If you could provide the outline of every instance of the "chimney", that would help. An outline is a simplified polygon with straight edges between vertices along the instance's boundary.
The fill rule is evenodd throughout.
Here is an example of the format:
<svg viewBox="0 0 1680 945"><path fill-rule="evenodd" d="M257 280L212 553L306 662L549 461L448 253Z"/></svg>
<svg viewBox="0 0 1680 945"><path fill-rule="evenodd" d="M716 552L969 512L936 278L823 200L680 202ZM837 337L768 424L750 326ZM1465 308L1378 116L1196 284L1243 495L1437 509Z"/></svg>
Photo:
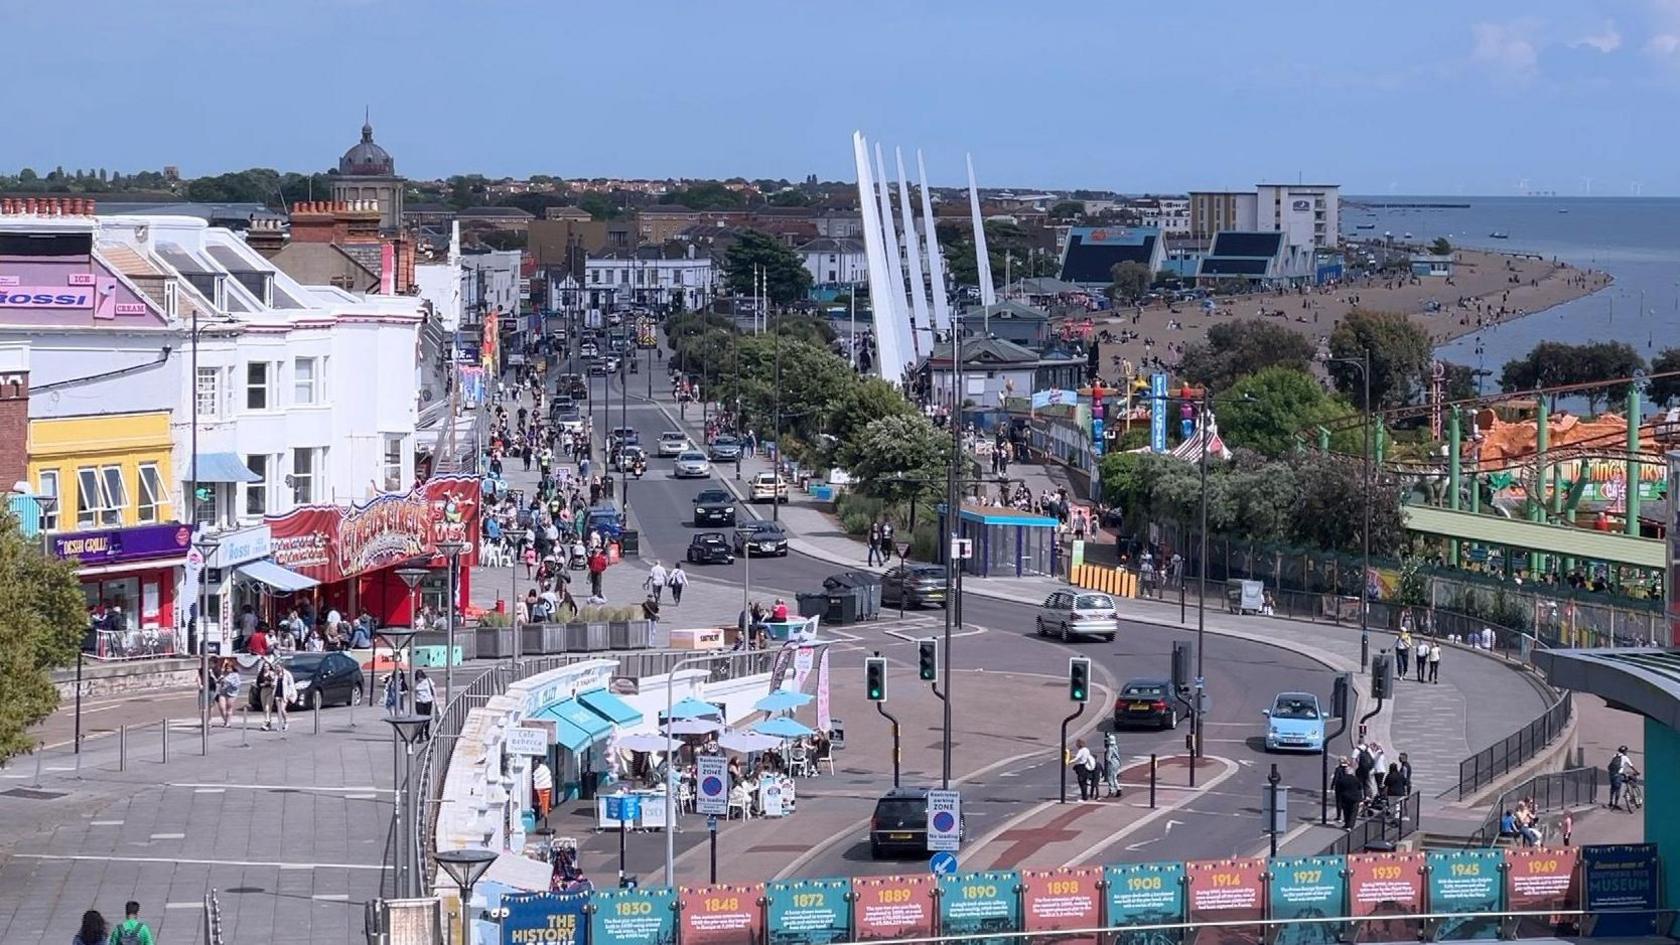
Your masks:
<svg viewBox="0 0 1680 945"><path fill-rule="evenodd" d="M336 219L328 203L316 201L314 202L301 202L294 205L290 221L290 237L292 242L305 243L330 243L337 242Z"/></svg>
<svg viewBox="0 0 1680 945"><path fill-rule="evenodd" d="M266 258L272 259L285 245L287 241L286 233L279 220L259 219L252 219L251 226L245 235L246 242Z"/></svg>
<svg viewBox="0 0 1680 945"><path fill-rule="evenodd" d="M340 242L355 243L374 243L380 241L380 215L377 203L371 200L358 200L339 204L343 208L337 213L343 235Z"/></svg>

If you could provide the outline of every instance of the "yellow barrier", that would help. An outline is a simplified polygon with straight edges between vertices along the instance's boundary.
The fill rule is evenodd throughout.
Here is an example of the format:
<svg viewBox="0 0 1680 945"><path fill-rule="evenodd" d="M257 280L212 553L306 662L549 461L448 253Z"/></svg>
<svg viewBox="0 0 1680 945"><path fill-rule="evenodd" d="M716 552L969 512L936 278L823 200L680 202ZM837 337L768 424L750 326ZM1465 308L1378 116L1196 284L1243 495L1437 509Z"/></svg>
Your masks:
<svg viewBox="0 0 1680 945"><path fill-rule="evenodd" d="M1134 598L1138 596L1138 575L1122 569L1102 567L1091 565L1079 565L1070 569L1069 583L1078 587L1099 591L1121 597Z"/></svg>

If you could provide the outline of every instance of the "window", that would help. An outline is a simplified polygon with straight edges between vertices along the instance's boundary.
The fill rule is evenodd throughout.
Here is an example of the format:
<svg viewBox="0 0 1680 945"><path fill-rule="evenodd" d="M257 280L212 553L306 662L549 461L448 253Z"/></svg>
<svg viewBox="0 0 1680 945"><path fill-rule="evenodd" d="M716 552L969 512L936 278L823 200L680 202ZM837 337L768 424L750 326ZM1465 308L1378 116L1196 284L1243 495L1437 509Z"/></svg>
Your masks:
<svg viewBox="0 0 1680 945"><path fill-rule="evenodd" d="M248 362L246 366L246 407L250 410L268 410L271 406L270 386L272 373L270 364L266 362Z"/></svg>
<svg viewBox="0 0 1680 945"><path fill-rule="evenodd" d="M403 481L403 464L406 442L406 437L400 434L385 434L384 439L383 470L385 490L394 492L402 489Z"/></svg>
<svg viewBox="0 0 1680 945"><path fill-rule="evenodd" d="M292 462L292 484L294 504L308 504L318 500L317 482L325 449L307 448L294 448Z"/></svg>
<svg viewBox="0 0 1680 945"><path fill-rule="evenodd" d="M245 483L245 514L252 516L261 516L269 510L268 498L272 465L269 456L264 454L251 454L246 457L247 469L259 478L259 481Z"/></svg>
<svg viewBox="0 0 1680 945"><path fill-rule="evenodd" d="M59 496L59 470L41 470L38 474L37 495L43 497L51 497L55 499ZM55 501L50 509L44 513L41 527L47 531L57 530L59 510Z"/></svg>
<svg viewBox="0 0 1680 945"><path fill-rule="evenodd" d="M318 361L314 358L295 358L294 363L294 405L313 405L319 402L319 388Z"/></svg>
<svg viewBox="0 0 1680 945"><path fill-rule="evenodd" d="M104 506L101 518L103 524L113 526L122 525L122 513L127 503L126 492L121 467L107 466L101 468Z"/></svg>
<svg viewBox="0 0 1680 945"><path fill-rule="evenodd" d="M330 404L330 389L329 382L331 361L330 356L324 356L319 359L319 371L317 381L317 390L318 404Z"/></svg>
<svg viewBox="0 0 1680 945"><path fill-rule="evenodd" d="M77 512L77 526L114 526L122 524L122 511L126 503L126 495L120 467L109 466L100 468L85 467L78 469Z"/></svg>
<svg viewBox="0 0 1680 945"><path fill-rule="evenodd" d="M101 496L97 470L90 468L80 468L77 473L78 482L77 497L77 526L92 526L97 524Z"/></svg>
<svg viewBox="0 0 1680 945"><path fill-rule="evenodd" d="M219 418L221 403L220 391L221 369L213 367L199 367L196 373L196 411L200 418Z"/></svg>
<svg viewBox="0 0 1680 945"><path fill-rule="evenodd" d="M162 517L161 509L167 502L158 468L155 463L144 463L139 466L139 502L137 512L138 521L144 523L158 522Z"/></svg>

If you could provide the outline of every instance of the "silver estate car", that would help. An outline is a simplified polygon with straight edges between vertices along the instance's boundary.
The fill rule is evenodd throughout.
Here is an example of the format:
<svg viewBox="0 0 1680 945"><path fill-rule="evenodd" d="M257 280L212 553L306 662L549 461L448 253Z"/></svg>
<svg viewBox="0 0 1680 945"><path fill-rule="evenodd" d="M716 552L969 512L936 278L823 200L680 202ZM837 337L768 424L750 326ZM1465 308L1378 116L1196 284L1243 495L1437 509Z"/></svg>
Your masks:
<svg viewBox="0 0 1680 945"><path fill-rule="evenodd" d="M711 472L710 463L705 454L697 450L688 450L679 454L674 463L674 473L677 478L704 478L710 476Z"/></svg>
<svg viewBox="0 0 1680 945"><path fill-rule="evenodd" d="M1113 598L1107 594L1073 590L1053 592L1041 606L1036 619L1036 630L1039 636L1058 636L1065 642L1079 636L1099 636L1108 641L1115 640L1119 627L1118 615Z"/></svg>

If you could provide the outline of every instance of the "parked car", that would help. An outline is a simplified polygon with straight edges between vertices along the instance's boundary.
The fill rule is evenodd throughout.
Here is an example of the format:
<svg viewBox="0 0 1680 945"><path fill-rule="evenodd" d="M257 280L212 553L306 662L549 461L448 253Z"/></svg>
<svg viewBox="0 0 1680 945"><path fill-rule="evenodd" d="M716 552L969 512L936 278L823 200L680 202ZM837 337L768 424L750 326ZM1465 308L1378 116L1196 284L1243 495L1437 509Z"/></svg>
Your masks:
<svg viewBox="0 0 1680 945"><path fill-rule="evenodd" d="M753 502L772 501L783 503L787 502L789 497L788 482L773 472L766 471L755 474L750 487L750 497Z"/></svg>
<svg viewBox="0 0 1680 945"><path fill-rule="evenodd" d="M698 564L713 563L732 564L735 556L723 532L702 532L694 535L686 553L686 558L689 563Z"/></svg>
<svg viewBox="0 0 1680 945"><path fill-rule="evenodd" d="M944 606L946 599L946 569L943 565L912 563L889 568L882 576L882 606L924 606L933 605Z"/></svg>
<svg viewBox="0 0 1680 945"><path fill-rule="evenodd" d="M689 450L690 444L687 435L679 431L666 431L659 435L657 445L657 455L660 457L677 456Z"/></svg>
<svg viewBox="0 0 1680 945"><path fill-rule="evenodd" d="M296 684L296 694L290 703L291 707L316 709L330 704L359 705L364 701L365 688L363 671L354 658L343 652L300 652L284 659L284 664L290 668ZM254 672L251 677L249 704L252 710L261 710L260 696L254 683Z"/></svg>
<svg viewBox="0 0 1680 945"><path fill-rule="evenodd" d="M697 450L687 450L678 455L674 463L674 475L678 478L707 478L711 472L711 466L705 454Z"/></svg>
<svg viewBox="0 0 1680 945"><path fill-rule="evenodd" d="M715 462L724 461L732 462L740 456L742 451L741 442L732 436L724 435L716 438L711 441L708 452L711 460Z"/></svg>
<svg viewBox="0 0 1680 945"><path fill-rule="evenodd" d="M1316 694L1300 692L1284 692L1276 695L1271 708L1262 711L1268 720L1265 747L1267 751L1291 750L1313 752L1324 751L1325 727L1325 713L1322 712Z"/></svg>
<svg viewBox="0 0 1680 945"><path fill-rule="evenodd" d="M1178 707L1170 680L1154 678L1140 678L1125 682L1116 698L1113 718L1114 728L1149 727L1167 730L1176 728L1178 721Z"/></svg>
<svg viewBox="0 0 1680 945"><path fill-rule="evenodd" d="M877 860L889 855L928 856L926 829L929 790L925 788L894 788L878 798L869 826L869 840L871 857ZM959 841L966 838L966 817L958 821Z"/></svg>
<svg viewBox="0 0 1680 945"><path fill-rule="evenodd" d="M733 526L737 523L734 497L724 489L707 489L699 493L693 501L693 521L696 526L716 525Z"/></svg>
<svg viewBox="0 0 1680 945"><path fill-rule="evenodd" d="M762 556L767 555L784 556L788 555L788 535L778 523L765 521L753 521L737 526L734 535L734 549L736 553L751 556Z"/></svg>
<svg viewBox="0 0 1680 945"><path fill-rule="evenodd" d="M1113 641L1117 635L1119 624L1115 601L1107 594L1060 590L1052 593L1043 603L1036 618L1036 629L1039 636L1059 635L1065 643L1078 636L1099 636L1108 641Z"/></svg>

